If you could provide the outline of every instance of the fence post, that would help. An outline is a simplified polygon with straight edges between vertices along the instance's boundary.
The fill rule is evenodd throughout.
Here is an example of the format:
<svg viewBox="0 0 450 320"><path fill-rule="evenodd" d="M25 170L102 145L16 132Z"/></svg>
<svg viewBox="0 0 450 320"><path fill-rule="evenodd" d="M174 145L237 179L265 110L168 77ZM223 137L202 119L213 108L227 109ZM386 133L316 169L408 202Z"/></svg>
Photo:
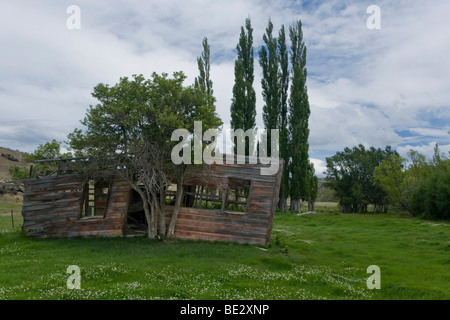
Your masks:
<svg viewBox="0 0 450 320"><path fill-rule="evenodd" d="M13 209L11 209L11 214L12 228L14 228L14 220Z"/></svg>

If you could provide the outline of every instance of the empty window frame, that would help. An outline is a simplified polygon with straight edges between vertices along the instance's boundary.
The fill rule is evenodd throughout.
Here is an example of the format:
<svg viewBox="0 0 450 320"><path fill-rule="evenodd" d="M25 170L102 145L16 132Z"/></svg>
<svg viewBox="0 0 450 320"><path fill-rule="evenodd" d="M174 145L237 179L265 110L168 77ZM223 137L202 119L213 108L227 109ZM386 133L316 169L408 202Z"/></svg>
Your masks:
<svg viewBox="0 0 450 320"><path fill-rule="evenodd" d="M233 178L228 178L228 185L223 188L217 188L213 186L195 185L184 186L184 196L182 206L214 210L245 212L247 211L247 205L250 192L251 181L249 180ZM166 204L173 203L176 191L172 191L170 195L168 194L166 198Z"/></svg>
<svg viewBox="0 0 450 320"><path fill-rule="evenodd" d="M224 207L226 210L242 212L247 212L247 205L250 192L251 181L249 180L234 178L228 178L228 185L227 194L225 198L225 202Z"/></svg>
<svg viewBox="0 0 450 320"><path fill-rule="evenodd" d="M223 208L222 204L223 200L222 190L214 187L196 185L198 186L185 186L183 204L183 206L199 208L208 209L217 209L221 210Z"/></svg>
<svg viewBox="0 0 450 320"><path fill-rule="evenodd" d="M91 180L86 182L83 189L83 196L81 210L80 218L104 218L106 214L110 192L110 183L103 181L95 181Z"/></svg>

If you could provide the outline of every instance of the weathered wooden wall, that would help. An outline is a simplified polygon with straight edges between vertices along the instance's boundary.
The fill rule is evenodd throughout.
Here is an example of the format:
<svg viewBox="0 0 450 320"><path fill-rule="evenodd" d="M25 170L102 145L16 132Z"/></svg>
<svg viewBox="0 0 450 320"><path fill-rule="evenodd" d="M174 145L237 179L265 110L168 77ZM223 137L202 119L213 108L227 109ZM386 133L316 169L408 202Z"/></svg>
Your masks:
<svg viewBox="0 0 450 320"><path fill-rule="evenodd" d="M193 174L186 179L185 185L201 185L206 180L226 186L229 179L239 179L250 180L250 188L247 203L247 210L242 214L235 212L182 207L179 213L175 231L175 237L185 239L197 239L215 241L224 241L265 245L269 244L273 225L273 221L279 192L283 162L280 161L278 172L274 175L261 175L261 164L234 164L214 165L206 175L211 179L206 179L201 173ZM166 205L166 221L169 221L173 207Z"/></svg>
<svg viewBox="0 0 450 320"><path fill-rule="evenodd" d="M84 181L73 175L62 175L60 176L46 177L38 179L32 179L24 180L25 190L24 194L22 214L24 219L23 228L28 236L51 237L97 236L117 236L122 235L127 212L129 196L129 188L126 182L120 181L113 181L111 185L111 195L109 198L108 208L105 216L101 218L97 217L92 217L80 218L83 192Z"/></svg>
<svg viewBox="0 0 450 320"><path fill-rule="evenodd" d="M269 244L275 209L277 203L283 163L281 161L277 175L261 175L260 170L262 165L240 165L236 164L216 165L209 170L192 174L186 180L186 185L215 185L220 184L220 188L226 188L229 180L234 179L250 180L250 186L246 212L239 213L223 210L211 210L188 207L181 207L175 230L175 237L182 239L218 241L224 241L265 245ZM84 181L74 175L62 175L60 176L24 180L25 187L23 209L22 213L24 219L23 228L28 236L49 237L101 236L123 236L130 199L130 188L125 181L112 181L105 217L81 217ZM166 221L169 223L173 207L166 205Z"/></svg>

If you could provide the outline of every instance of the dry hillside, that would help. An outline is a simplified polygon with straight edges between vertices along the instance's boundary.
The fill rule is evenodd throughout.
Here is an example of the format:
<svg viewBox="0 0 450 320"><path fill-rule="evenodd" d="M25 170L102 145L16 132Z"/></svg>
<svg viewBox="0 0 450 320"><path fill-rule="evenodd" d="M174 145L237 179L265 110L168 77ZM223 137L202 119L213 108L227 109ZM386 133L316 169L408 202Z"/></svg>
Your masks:
<svg viewBox="0 0 450 320"><path fill-rule="evenodd" d="M13 150L6 148L0 147L0 182L3 182L12 178L10 177L9 172L9 168L14 165L22 167L29 167L28 163L24 162L23 157L24 153L17 150ZM14 159L16 159L19 161L14 161Z"/></svg>

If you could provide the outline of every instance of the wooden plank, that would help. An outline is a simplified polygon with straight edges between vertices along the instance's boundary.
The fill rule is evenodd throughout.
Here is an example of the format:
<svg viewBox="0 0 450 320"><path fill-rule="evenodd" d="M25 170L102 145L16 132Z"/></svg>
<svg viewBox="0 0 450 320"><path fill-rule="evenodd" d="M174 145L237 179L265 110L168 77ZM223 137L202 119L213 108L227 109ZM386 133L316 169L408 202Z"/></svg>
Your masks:
<svg viewBox="0 0 450 320"><path fill-rule="evenodd" d="M77 198L81 199L82 195L82 191L71 191L67 192L60 192L56 193L52 192L45 192L33 195L26 193L23 198L24 202L48 201L65 200L63 199Z"/></svg>
<svg viewBox="0 0 450 320"><path fill-rule="evenodd" d="M266 230L269 223L268 221L259 220L254 220L232 219L203 216L179 215L177 220L177 224L189 223L191 222L194 224L200 224L207 223L217 225L222 225L228 228L255 229L256 230Z"/></svg>
<svg viewBox="0 0 450 320"><path fill-rule="evenodd" d="M203 232L234 236L250 237L261 238L265 238L267 229L265 228L251 228L248 226L230 225L228 224L196 221L180 219L179 223L177 223L176 230Z"/></svg>
<svg viewBox="0 0 450 320"><path fill-rule="evenodd" d="M205 215L199 215L180 212L176 221L180 220L201 221L227 224L231 225L235 224L240 225L253 226L259 228L266 228L268 224L268 221L260 219L248 219L240 217L221 216ZM166 217L170 219L170 215Z"/></svg>
<svg viewBox="0 0 450 320"><path fill-rule="evenodd" d="M226 235L211 233L191 231L175 231L175 237L182 239L193 240L219 241L232 242L251 244L260 244L264 245L265 239L261 238L255 238L245 237Z"/></svg>
<svg viewBox="0 0 450 320"><path fill-rule="evenodd" d="M68 203L63 206L55 206L48 209L42 210L36 210L35 207L22 208L22 214L24 218L40 216L48 216L55 215L61 212L65 212L71 210L80 213L80 207L79 203L75 202L71 202L73 203Z"/></svg>
<svg viewBox="0 0 450 320"><path fill-rule="evenodd" d="M69 180L65 181L41 181L31 184L25 184L25 189L26 191L30 191L49 190L49 189L56 190L69 190L72 188L81 188L84 184L80 181L72 181Z"/></svg>
<svg viewBox="0 0 450 320"><path fill-rule="evenodd" d="M74 205L79 205L79 199L71 199L71 201L49 202L34 204L36 203L28 203L24 204L22 208L23 210L28 212L33 211L41 211L50 210L58 208L63 208L68 207Z"/></svg>
<svg viewBox="0 0 450 320"><path fill-rule="evenodd" d="M219 210L214 210L200 209L188 207L181 207L179 212L179 216L185 214L190 214L196 216L214 216L220 218L225 218L247 220L251 220L266 221L269 216L269 212L260 211L256 212L247 212L243 215L237 215L228 213L224 213ZM166 204L165 209L165 213L171 215L173 208L172 206L167 206Z"/></svg>

